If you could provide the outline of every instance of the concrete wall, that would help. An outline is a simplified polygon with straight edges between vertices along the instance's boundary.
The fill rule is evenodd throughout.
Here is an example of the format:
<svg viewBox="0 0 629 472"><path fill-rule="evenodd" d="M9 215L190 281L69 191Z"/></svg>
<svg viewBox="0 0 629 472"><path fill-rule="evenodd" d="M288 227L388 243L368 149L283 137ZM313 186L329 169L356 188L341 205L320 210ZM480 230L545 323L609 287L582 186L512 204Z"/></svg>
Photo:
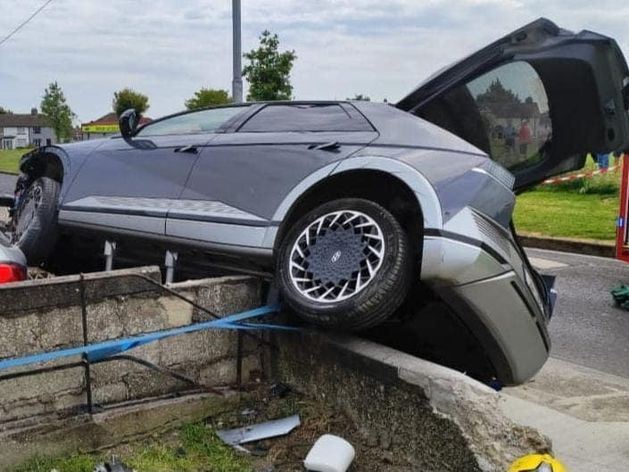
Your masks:
<svg viewBox="0 0 629 472"><path fill-rule="evenodd" d="M516 457L536 451L547 451L551 449L550 441L532 428L523 427L506 418L499 410L499 394L489 388L458 372L375 343L350 336L312 333L299 335L283 335L276 340L281 351L274 359L275 377L292 385L311 396L340 408L362 429L366 443L373 442L390 451L394 456L405 458L410 470L441 471L504 471Z"/></svg>
<svg viewBox="0 0 629 472"><path fill-rule="evenodd" d="M82 339L79 275L29 282L0 289L0 358L11 357L81 345ZM88 341L94 342L185 325L210 317L173 296L159 293L153 285L130 275L139 270L125 270L85 276L85 297L87 301ZM168 339L133 350L130 354L185 375L201 384L211 386L230 384L236 381L236 362L237 334L225 331L207 331ZM0 422L26 418L51 412L70 413L86 403L86 388L83 366L29 377L0 381ZM91 366L94 402L107 404L158 395L182 389L190 389L189 385L140 365L120 360ZM220 315L246 310L260 305L260 284L256 279L245 277L227 277L172 285L178 292ZM261 370L257 343L246 341L242 377L247 379L251 372ZM138 271L159 281L159 269L153 268ZM10 372L0 370L0 376Z"/></svg>

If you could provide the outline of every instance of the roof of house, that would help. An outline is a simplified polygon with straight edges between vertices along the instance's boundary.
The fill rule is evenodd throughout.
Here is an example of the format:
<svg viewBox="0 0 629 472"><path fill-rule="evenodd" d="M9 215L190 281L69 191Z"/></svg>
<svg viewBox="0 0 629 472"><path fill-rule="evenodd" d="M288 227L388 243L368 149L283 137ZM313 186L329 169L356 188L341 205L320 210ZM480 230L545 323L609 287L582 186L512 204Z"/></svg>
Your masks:
<svg viewBox="0 0 629 472"><path fill-rule="evenodd" d="M0 114L0 127L49 127L46 116L42 114Z"/></svg>

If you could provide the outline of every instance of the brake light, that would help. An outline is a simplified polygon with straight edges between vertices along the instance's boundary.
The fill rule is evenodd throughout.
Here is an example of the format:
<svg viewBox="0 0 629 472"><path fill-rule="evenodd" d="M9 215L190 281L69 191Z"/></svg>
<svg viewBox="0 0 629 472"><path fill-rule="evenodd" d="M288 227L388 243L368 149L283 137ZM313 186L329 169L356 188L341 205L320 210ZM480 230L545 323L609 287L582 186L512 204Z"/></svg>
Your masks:
<svg viewBox="0 0 629 472"><path fill-rule="evenodd" d="M15 282L25 280L27 275L25 268L19 265L12 264L0 263L0 284L2 283Z"/></svg>

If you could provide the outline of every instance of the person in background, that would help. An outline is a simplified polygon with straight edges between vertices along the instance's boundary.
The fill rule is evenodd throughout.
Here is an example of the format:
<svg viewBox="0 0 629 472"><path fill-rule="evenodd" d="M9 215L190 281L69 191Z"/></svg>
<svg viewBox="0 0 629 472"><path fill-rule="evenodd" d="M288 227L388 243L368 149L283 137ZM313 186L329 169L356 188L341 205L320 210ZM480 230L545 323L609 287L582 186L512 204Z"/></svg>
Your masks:
<svg viewBox="0 0 629 472"><path fill-rule="evenodd" d="M606 171L609 167L609 153L597 153L596 156L596 162L599 170L601 170Z"/></svg>
<svg viewBox="0 0 629 472"><path fill-rule="evenodd" d="M518 133L519 149L521 155L526 156L527 152L527 146L531 143L532 137L530 128L529 128L527 120L522 120L520 128Z"/></svg>

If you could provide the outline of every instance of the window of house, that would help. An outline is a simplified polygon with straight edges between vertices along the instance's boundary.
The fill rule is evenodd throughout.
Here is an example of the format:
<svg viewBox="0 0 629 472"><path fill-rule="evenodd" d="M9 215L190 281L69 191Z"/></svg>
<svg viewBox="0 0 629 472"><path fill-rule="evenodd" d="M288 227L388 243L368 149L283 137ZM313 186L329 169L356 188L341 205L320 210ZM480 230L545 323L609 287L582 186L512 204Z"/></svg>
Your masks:
<svg viewBox="0 0 629 472"><path fill-rule="evenodd" d="M22 148L26 147L27 143L26 139L22 138L18 138L16 142L18 148Z"/></svg>
<svg viewBox="0 0 629 472"><path fill-rule="evenodd" d="M41 127L39 126L34 126L33 129L33 133L36 134L41 134Z"/></svg>
<svg viewBox="0 0 629 472"><path fill-rule="evenodd" d="M294 104L268 105L247 121L238 131L243 132L295 132L374 131L367 120L350 105L346 108L338 104L318 104Z"/></svg>
<svg viewBox="0 0 629 472"><path fill-rule="evenodd" d="M41 140L40 138L36 138L34 139L33 140L33 145L37 147L41 147Z"/></svg>
<svg viewBox="0 0 629 472"><path fill-rule="evenodd" d="M18 127L17 130L17 134L21 134L20 135L26 134L26 130L25 127Z"/></svg>

